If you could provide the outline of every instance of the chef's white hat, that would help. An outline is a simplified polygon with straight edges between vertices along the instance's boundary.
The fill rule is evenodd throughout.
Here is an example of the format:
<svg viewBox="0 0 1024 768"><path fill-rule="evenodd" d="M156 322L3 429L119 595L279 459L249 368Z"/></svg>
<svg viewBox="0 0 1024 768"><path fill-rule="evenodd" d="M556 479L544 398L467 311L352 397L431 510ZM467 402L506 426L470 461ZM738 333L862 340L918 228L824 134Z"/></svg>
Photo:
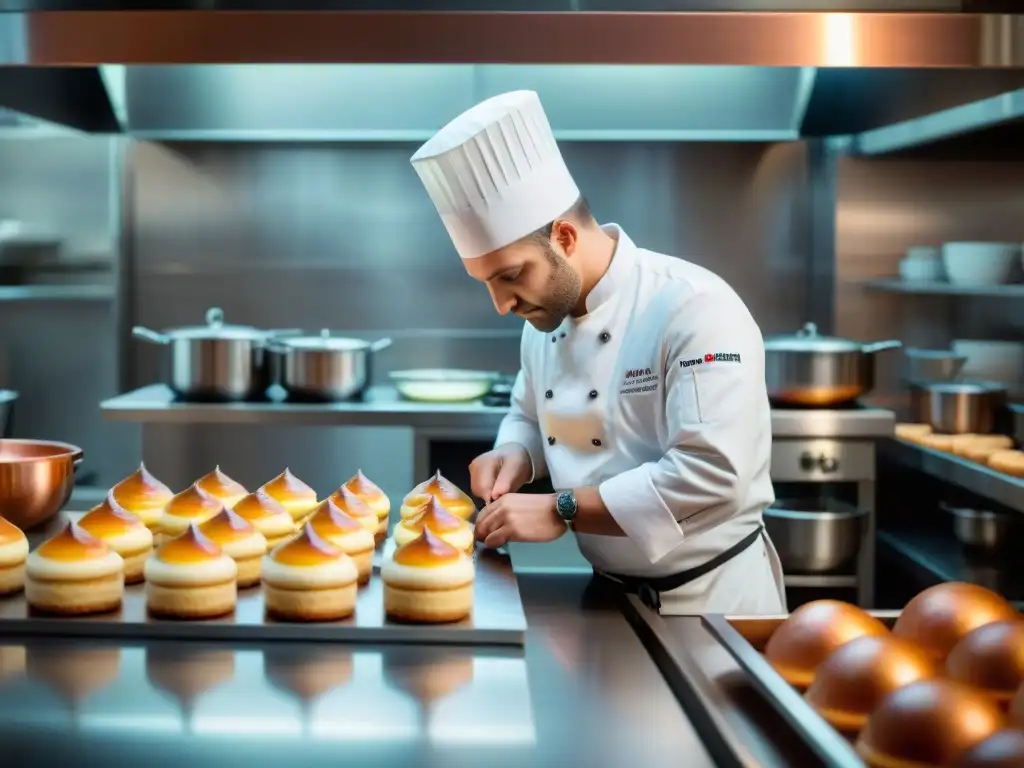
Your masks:
<svg viewBox="0 0 1024 768"><path fill-rule="evenodd" d="M481 256L512 243L564 214L579 199L579 191L563 161L538 95L531 91L515 91L490 98L473 107L450 122L421 147L411 158L411 162L426 188L461 258L469 259Z"/></svg>

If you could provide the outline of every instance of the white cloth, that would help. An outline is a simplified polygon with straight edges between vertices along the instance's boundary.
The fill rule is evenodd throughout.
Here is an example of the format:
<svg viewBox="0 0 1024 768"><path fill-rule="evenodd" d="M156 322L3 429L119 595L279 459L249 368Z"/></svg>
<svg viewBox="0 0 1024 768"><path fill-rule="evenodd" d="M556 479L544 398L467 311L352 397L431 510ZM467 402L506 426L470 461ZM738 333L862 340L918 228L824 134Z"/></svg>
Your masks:
<svg viewBox="0 0 1024 768"><path fill-rule="evenodd" d="M609 225L603 229L619 241L609 269L588 296L586 316L566 319L556 332L544 334L526 324L521 345L521 368L513 392L511 410L502 423L495 445L517 441L529 451L537 477L549 474L556 490L596 485L609 511L628 536L614 537L576 534L580 550L596 570L632 576L669 576L701 565L739 541L762 523L762 512L775 498L770 478L771 418L765 383L763 340L758 326L738 295L720 278L696 264L637 248L619 226ZM722 612L783 613L785 600L781 566L766 533L760 541L718 569L662 597L663 614Z"/></svg>
<svg viewBox="0 0 1024 768"><path fill-rule="evenodd" d="M423 145L410 160L433 202L461 259L476 258L511 244L566 213L579 198L579 191L564 162L537 93L530 91L516 91L497 96L480 103L454 119Z"/></svg>

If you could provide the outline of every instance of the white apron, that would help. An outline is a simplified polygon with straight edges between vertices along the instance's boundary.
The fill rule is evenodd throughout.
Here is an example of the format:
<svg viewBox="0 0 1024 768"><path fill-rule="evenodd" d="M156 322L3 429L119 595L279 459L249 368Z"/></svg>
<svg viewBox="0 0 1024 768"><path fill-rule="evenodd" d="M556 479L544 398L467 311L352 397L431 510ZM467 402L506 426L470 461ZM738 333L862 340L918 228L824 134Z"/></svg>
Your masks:
<svg viewBox="0 0 1024 768"><path fill-rule="evenodd" d="M763 375L763 343L759 330L739 298L719 277L691 263L636 248L620 228L609 224L604 230L619 240L610 269L587 298L588 315L566 319L556 332L543 334L529 326L524 331L521 371L514 390L512 408L501 427L496 444L519 442L529 450L537 477L547 471L556 490L598 485L603 500L627 537L576 534L580 550L598 572L639 577L663 577L687 571L714 558L761 526L763 509L774 500L770 477L770 413ZM711 613L774 614L786 612L781 564L766 533L759 540L719 568L661 596L661 613L672 615Z"/></svg>

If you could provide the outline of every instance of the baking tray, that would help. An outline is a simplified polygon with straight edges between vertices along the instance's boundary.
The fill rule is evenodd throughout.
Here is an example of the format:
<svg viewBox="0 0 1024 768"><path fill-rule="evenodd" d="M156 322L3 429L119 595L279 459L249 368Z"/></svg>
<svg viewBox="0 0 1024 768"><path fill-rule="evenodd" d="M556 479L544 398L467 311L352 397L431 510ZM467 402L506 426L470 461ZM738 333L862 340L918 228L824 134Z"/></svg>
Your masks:
<svg viewBox="0 0 1024 768"><path fill-rule="evenodd" d="M197 621L171 620L150 617L145 607L145 588L143 584L126 587L123 605L118 612L82 617L55 617L36 614L28 607L23 594L0 599L0 635L114 638L131 640L274 641L325 641L329 642L467 645L524 645L527 624L517 584L509 559L487 550L477 551L473 614L469 619L458 623L427 625L398 623L385 619L383 607L383 584L380 577L380 562L393 545L389 539L384 552L375 554L374 572L369 583L359 590L355 615L343 621L301 623L279 622L265 616L262 590L258 587L239 591L237 607L233 614L216 619Z"/></svg>
<svg viewBox="0 0 1024 768"><path fill-rule="evenodd" d="M729 616L714 614L701 616L703 623L742 668L757 691L793 729L799 738L827 765L836 768L864 768L865 763L857 754L849 740L829 725L805 700L801 694L778 675L762 654L769 638L788 616ZM899 611L867 611L891 628L899 615Z"/></svg>

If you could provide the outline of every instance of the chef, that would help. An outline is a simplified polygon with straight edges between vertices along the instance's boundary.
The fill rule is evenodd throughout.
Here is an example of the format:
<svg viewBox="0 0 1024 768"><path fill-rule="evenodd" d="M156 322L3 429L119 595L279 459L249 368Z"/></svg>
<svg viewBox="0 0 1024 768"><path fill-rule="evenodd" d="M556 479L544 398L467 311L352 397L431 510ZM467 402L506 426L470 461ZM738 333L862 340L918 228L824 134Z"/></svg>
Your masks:
<svg viewBox="0 0 1024 768"><path fill-rule="evenodd" d="M547 542L572 531L581 551L601 578L641 597L649 606L666 614L731 613L784 613L785 600L780 562L762 524L762 511L775 499L770 478L771 430L761 331L743 302L724 280L698 265L638 247L618 224L598 225L566 167L536 92L518 91L490 98L451 121L413 155L411 162L433 202L468 273L485 285L499 314L512 312L526 320L521 343L521 369L493 449L475 459L470 467L473 492L487 503L476 520L476 537L492 548L511 542ZM556 494L520 493L522 486L548 474Z"/></svg>

